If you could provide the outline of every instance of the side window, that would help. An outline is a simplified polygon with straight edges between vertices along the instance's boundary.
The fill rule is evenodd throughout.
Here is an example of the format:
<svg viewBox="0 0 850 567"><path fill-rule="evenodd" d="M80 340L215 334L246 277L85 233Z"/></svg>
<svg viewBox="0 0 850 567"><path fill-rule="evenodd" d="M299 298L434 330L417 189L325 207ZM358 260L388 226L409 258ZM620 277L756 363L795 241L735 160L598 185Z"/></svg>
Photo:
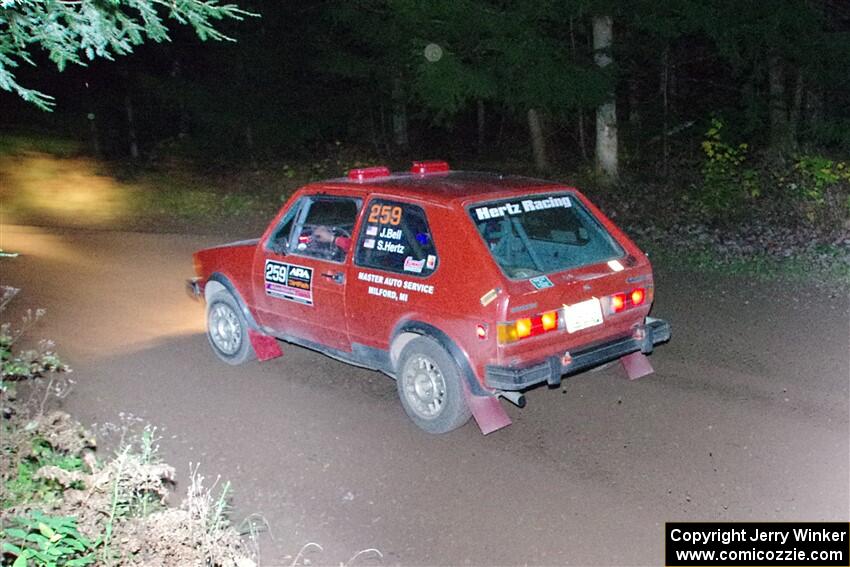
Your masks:
<svg viewBox="0 0 850 567"><path fill-rule="evenodd" d="M437 268L438 258L424 210L418 206L381 199L374 199L369 204L365 212L355 254L355 263L360 266L419 276L428 276Z"/></svg>
<svg viewBox="0 0 850 567"><path fill-rule="evenodd" d="M342 263L351 247L352 240L351 235L361 202L356 199L326 196L310 196L303 198L294 217L294 223L287 247L288 251L293 254L317 258Z"/></svg>
<svg viewBox="0 0 850 567"><path fill-rule="evenodd" d="M272 234L268 240L266 246L267 249L277 254L286 254L289 250L289 244L291 239L294 220L298 211L303 203L303 200L292 206L289 211L285 214L278 227Z"/></svg>

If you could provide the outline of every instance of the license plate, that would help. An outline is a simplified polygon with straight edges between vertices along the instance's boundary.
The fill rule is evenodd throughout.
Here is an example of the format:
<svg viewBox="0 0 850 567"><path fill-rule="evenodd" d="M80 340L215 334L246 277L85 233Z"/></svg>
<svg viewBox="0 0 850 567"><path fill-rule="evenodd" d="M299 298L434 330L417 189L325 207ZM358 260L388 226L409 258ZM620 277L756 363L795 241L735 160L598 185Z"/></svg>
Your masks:
<svg viewBox="0 0 850 567"><path fill-rule="evenodd" d="M598 298L593 298L573 305L565 306L565 317L566 329L570 333L601 324L603 320L601 306L600 302Z"/></svg>

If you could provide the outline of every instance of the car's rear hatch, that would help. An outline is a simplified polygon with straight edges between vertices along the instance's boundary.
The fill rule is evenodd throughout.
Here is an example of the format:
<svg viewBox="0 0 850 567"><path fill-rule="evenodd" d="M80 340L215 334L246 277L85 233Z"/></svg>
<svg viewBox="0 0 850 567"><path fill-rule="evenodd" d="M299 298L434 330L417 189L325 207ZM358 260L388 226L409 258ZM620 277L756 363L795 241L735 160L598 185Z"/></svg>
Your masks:
<svg viewBox="0 0 850 567"><path fill-rule="evenodd" d="M564 190L471 204L468 211L487 248L505 276L504 293L499 296L498 353L492 363L507 366L522 365L631 334L648 313L653 293L651 266L643 253L600 212L576 191Z"/></svg>

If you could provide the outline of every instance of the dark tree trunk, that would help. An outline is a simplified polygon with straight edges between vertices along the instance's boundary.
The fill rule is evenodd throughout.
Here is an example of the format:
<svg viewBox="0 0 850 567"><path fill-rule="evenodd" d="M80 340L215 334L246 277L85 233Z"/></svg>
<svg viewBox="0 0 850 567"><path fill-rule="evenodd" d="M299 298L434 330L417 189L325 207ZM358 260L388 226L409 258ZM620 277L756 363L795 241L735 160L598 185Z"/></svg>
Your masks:
<svg viewBox="0 0 850 567"><path fill-rule="evenodd" d="M477 99L477 151L479 156L483 156L485 152L485 134L486 130L485 113L485 105L483 99Z"/></svg>
<svg viewBox="0 0 850 567"><path fill-rule="evenodd" d="M374 115L374 109L370 104L369 109L369 114L370 132L373 148L376 154L380 154L380 146L376 123Z"/></svg>
<svg viewBox="0 0 850 567"><path fill-rule="evenodd" d="M805 98L805 119L806 129L810 132L815 132L820 125L822 119L823 109L823 92L821 88L813 85L806 88Z"/></svg>
<svg viewBox="0 0 850 567"><path fill-rule="evenodd" d="M669 86L669 73L670 69L669 60L669 46L665 46L662 55L661 88L663 110L662 115L662 146L663 176L666 182L669 178L669 104L668 100Z"/></svg>
<svg viewBox="0 0 850 567"><path fill-rule="evenodd" d="M401 78L396 78L393 82L392 96L393 102L393 115L392 119L393 131L393 139L395 146L401 149L407 149L409 144L407 115L406 110L406 104L403 86Z"/></svg>
<svg viewBox="0 0 850 567"><path fill-rule="evenodd" d="M771 55L768 59L769 91L769 107L771 151L777 155L784 155L791 147L789 121L786 99L784 64L781 58L777 55Z"/></svg>
<svg viewBox="0 0 850 567"><path fill-rule="evenodd" d="M799 145L799 129L802 113L803 101L805 94L805 82L802 70L798 67L796 70L796 78L792 104L789 115L789 138L793 148L796 149Z"/></svg>
<svg viewBox="0 0 850 567"><path fill-rule="evenodd" d="M585 123L584 108L578 108L577 125L577 137L581 155L584 161L588 161L585 136ZM571 49L573 58L577 59L577 54L574 24L572 16L569 20L570 36Z"/></svg>
<svg viewBox="0 0 850 567"><path fill-rule="evenodd" d="M528 122L531 139L534 158L536 168L540 171L549 171L549 163L547 158L546 145L540 120L540 118L536 109L529 109L527 113Z"/></svg>
<svg viewBox="0 0 850 567"><path fill-rule="evenodd" d="M139 149L137 139L134 116L134 111L130 94L126 93L124 102L126 114L128 135L130 157L136 162L139 158Z"/></svg>
<svg viewBox="0 0 850 567"><path fill-rule="evenodd" d="M179 139L183 139L189 136L189 117L187 108L182 91L177 104L178 118L178 130L177 135ZM182 69L179 59L175 57L172 63L171 76L176 82L180 80Z"/></svg>
<svg viewBox="0 0 850 567"><path fill-rule="evenodd" d="M101 148L99 138L99 134L97 126L97 117L91 95L90 87L88 82L85 82L87 97L88 108L87 119L89 123L89 128L91 139L91 147L94 156L98 158L102 157Z"/></svg>
<svg viewBox="0 0 850 567"><path fill-rule="evenodd" d="M608 99L597 107L596 116L596 166L597 172L604 184L614 184L618 177L618 145L615 93L611 92ZM613 61L611 54L613 38L613 22L611 16L596 16L593 20L593 35L594 57L597 65L603 69L609 66Z"/></svg>
<svg viewBox="0 0 850 567"><path fill-rule="evenodd" d="M256 171L259 170L259 165L257 160L256 147L252 128L250 124L247 124L244 129L245 143L252 169Z"/></svg>

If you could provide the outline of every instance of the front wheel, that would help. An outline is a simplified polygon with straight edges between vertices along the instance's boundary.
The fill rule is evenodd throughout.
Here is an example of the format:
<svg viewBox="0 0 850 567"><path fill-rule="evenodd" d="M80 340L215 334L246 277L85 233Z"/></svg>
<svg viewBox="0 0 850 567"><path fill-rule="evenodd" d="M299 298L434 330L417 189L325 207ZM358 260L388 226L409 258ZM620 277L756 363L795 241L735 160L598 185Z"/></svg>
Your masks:
<svg viewBox="0 0 850 567"><path fill-rule="evenodd" d="M207 336L213 351L219 359L231 365L237 365L252 359L255 355L248 336L248 325L237 301L227 290L220 290L212 295L207 304Z"/></svg>
<svg viewBox="0 0 850 567"><path fill-rule="evenodd" d="M404 347L399 358L397 377L397 389L405 411L414 423L427 432L437 434L449 432L463 425L469 420L471 413L464 397L461 372L458 366L446 350L431 338L422 336L412 340Z"/></svg>

